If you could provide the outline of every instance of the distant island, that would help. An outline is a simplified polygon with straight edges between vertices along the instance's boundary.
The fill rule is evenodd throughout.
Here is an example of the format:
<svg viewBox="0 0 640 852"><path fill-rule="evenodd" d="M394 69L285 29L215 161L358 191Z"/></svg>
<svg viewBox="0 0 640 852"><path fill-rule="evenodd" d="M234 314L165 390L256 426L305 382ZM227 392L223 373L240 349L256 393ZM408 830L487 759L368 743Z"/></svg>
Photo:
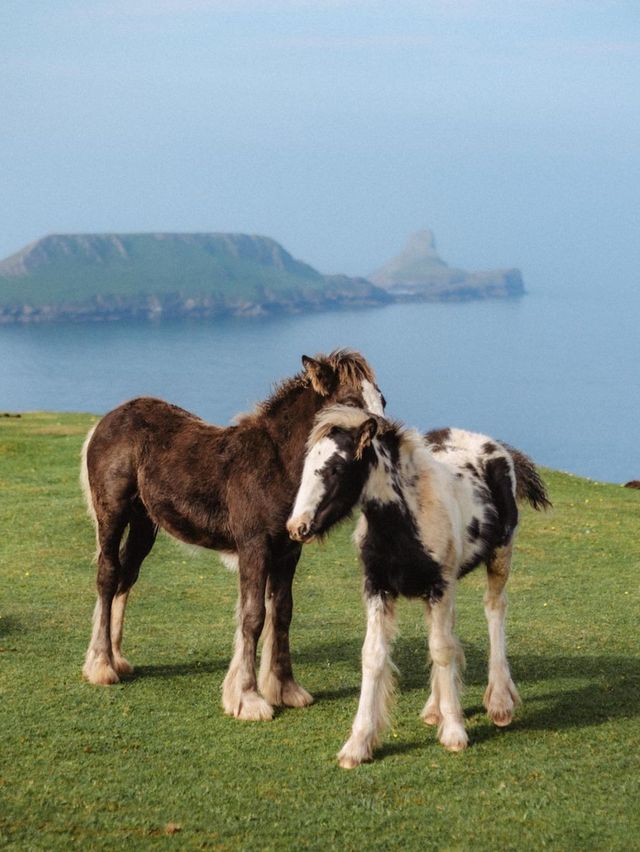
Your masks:
<svg viewBox="0 0 640 852"><path fill-rule="evenodd" d="M473 273L450 267L437 254L434 233L429 230L422 230L411 236L404 250L381 268L367 276L369 280L392 295L398 300L457 301L476 299L519 296L525 294L521 272L514 268Z"/></svg>
<svg viewBox="0 0 640 852"><path fill-rule="evenodd" d="M45 236L0 262L0 323L70 320L85 321L170 317L256 316L280 313L298 313L336 308L376 306L404 300L460 300L521 295L524 290L519 270L479 273L468 273L448 267L436 254L432 232L424 230L413 236L404 252L368 278L323 274L293 257L280 245L268 237L218 233L78 234Z"/></svg>

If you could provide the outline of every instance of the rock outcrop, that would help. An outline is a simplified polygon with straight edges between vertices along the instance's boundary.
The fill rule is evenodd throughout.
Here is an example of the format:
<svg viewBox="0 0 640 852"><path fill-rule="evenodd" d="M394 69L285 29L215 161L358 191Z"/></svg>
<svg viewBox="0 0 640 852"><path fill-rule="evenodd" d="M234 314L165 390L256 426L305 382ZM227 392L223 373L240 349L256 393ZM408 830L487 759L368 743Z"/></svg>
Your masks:
<svg viewBox="0 0 640 852"><path fill-rule="evenodd" d="M450 267L437 253L434 235L429 229L413 234L402 252L368 277L372 282L385 290L399 300L450 301L519 296L525 292L520 270L514 268L481 272L470 272Z"/></svg>

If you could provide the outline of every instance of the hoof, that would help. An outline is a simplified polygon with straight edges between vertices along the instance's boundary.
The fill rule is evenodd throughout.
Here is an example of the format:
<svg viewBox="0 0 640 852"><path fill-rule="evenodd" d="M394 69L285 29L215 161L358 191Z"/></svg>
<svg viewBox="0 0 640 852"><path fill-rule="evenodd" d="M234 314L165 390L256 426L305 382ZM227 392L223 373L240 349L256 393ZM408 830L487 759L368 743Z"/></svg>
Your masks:
<svg viewBox="0 0 640 852"><path fill-rule="evenodd" d="M285 706L295 708L300 708L308 706L312 704L314 699L311 694L307 692L304 688L294 681L289 681L282 687L282 702Z"/></svg>
<svg viewBox="0 0 640 852"><path fill-rule="evenodd" d="M372 760L372 755L373 747L361 741L354 741L351 737L345 744L337 756L339 765L345 769L353 769L361 764Z"/></svg>
<svg viewBox="0 0 640 852"><path fill-rule="evenodd" d="M233 709L232 714L235 718L247 721L270 721L273 717L273 707L263 698L255 692L249 692L241 695L239 705Z"/></svg>
<svg viewBox="0 0 640 852"><path fill-rule="evenodd" d="M421 712L420 716L424 723L425 724L430 726L439 725L442 720L442 716L440 712L438 702L433 693L431 693Z"/></svg>
<svg viewBox="0 0 640 852"><path fill-rule="evenodd" d="M512 681L509 681L503 688L496 688L489 684L484 695L483 702L489 717L496 726L501 727L506 727L512 722L515 709L521 702L518 692Z"/></svg>
<svg viewBox="0 0 640 852"><path fill-rule="evenodd" d="M440 732L439 739L445 749L452 752L460 752L467 748L468 744L468 737L463 727L456 725L449 728L445 728Z"/></svg>
<svg viewBox="0 0 640 852"><path fill-rule="evenodd" d="M353 769L359 766L361 762L352 756L348 755L340 756L339 754L338 758L338 762L340 767L348 770Z"/></svg>
<svg viewBox="0 0 640 852"><path fill-rule="evenodd" d="M440 724L442 720L441 715L437 709L424 707L426 708L421 712L421 717L425 725L436 726Z"/></svg>
<svg viewBox="0 0 640 852"><path fill-rule="evenodd" d="M282 705L293 708L298 708L305 707L313 703L313 697L293 679L283 682L277 679L273 672L269 672L267 676L260 678L259 683L259 691L269 704L276 706Z"/></svg>
<svg viewBox="0 0 640 852"><path fill-rule="evenodd" d="M120 679L117 673L110 663L105 659L100 659L85 663L83 670L83 675L89 683L96 685L110 685L118 683Z"/></svg>
<svg viewBox="0 0 640 852"><path fill-rule="evenodd" d="M513 717L513 713L510 711L496 711L492 713L490 711L489 715L492 721L496 726L501 727L505 727L512 723Z"/></svg>
<svg viewBox="0 0 640 852"><path fill-rule="evenodd" d="M468 744L467 740L458 739L460 740L449 742L443 742L442 745L446 750L454 753L463 751L467 748Z"/></svg>
<svg viewBox="0 0 640 852"><path fill-rule="evenodd" d="M134 672L134 668L124 657L120 656L114 655L113 667L118 675L130 675Z"/></svg>

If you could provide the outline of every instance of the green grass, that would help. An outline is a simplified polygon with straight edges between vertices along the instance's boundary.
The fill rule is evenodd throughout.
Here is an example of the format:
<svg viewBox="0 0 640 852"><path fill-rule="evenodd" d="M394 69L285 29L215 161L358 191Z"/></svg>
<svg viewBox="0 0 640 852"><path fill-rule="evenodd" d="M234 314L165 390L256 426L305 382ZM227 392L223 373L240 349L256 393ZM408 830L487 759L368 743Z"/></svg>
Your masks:
<svg viewBox="0 0 640 852"><path fill-rule="evenodd" d="M138 669L129 682L106 688L88 686L80 675L94 597L93 532L77 488L78 452L91 418L85 415L32 414L0 419L0 731L0 847L11 849L213 848L410 849L640 849L640 641L638 635L640 556L640 493L546 472L555 509L546 515L524 511L510 588L509 643L513 672L524 702L511 729L497 730L482 713L486 646L480 571L466 579L460 587L458 629L468 659L464 704L472 746L462 754L447 754L417 716L426 698L425 641L420 604L403 601L394 658L401 672L393 725L374 763L347 773L336 766L335 755L347 736L358 698L360 646L364 629L358 566L349 541L350 527L341 527L323 547L308 545L298 571L292 643L297 676L317 699L309 709L282 711L272 723L242 723L222 715L219 688L230 656L236 579L205 552L192 557L166 539L160 540L145 565L129 607L124 651Z"/></svg>

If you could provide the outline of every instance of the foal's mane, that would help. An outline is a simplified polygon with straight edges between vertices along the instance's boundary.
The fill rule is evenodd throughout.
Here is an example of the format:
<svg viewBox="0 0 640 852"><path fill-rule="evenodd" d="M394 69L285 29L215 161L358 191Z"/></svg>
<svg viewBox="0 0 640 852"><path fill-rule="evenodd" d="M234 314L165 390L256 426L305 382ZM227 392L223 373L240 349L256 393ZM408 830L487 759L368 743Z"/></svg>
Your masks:
<svg viewBox="0 0 640 852"><path fill-rule="evenodd" d="M308 438L307 447L309 449L320 440L328 436L333 428L341 428L347 430L354 430L358 428L367 420L373 418L378 422L377 438L390 440L396 442L399 449L411 452L425 449L424 440L418 431L408 427L398 421L387 419L357 407L339 404L335 404L320 411L316 417L313 428Z"/></svg>
<svg viewBox="0 0 640 852"><path fill-rule="evenodd" d="M375 385L375 373L364 357L358 352L345 348L335 350L328 354L318 354L314 356L314 360L332 370L337 376L339 385L357 388L365 379ZM310 386L311 382L309 374L304 370L297 374L274 385L273 393L265 400L257 404L254 411L236 418L236 422L241 422L247 418L272 415L282 405Z"/></svg>
<svg viewBox="0 0 640 852"><path fill-rule="evenodd" d="M337 404L321 410L316 417L313 428L307 442L308 450L316 443L329 435L334 428L349 430L356 429L372 416L368 411L352 406Z"/></svg>

